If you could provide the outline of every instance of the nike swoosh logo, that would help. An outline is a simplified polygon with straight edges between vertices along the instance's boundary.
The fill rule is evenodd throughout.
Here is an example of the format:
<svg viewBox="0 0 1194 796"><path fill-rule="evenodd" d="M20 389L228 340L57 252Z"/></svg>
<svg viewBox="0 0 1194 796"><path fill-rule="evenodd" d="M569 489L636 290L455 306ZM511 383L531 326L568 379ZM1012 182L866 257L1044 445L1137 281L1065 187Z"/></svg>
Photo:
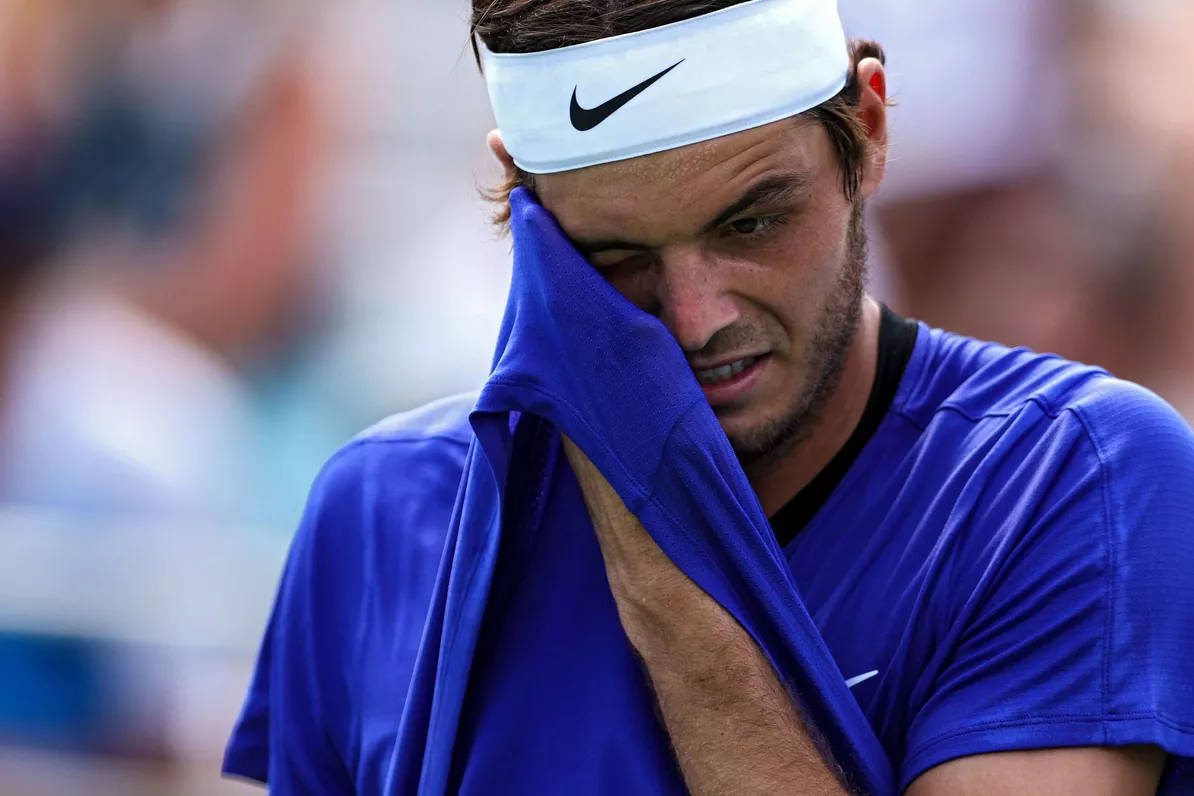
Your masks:
<svg viewBox="0 0 1194 796"><path fill-rule="evenodd" d="M578 85L574 90L571 101L570 113L571 123L576 130L583 132L591 130L600 124L631 101L648 88L686 60L682 60L604 103L590 109L583 108L579 103L577 97Z"/></svg>
<svg viewBox="0 0 1194 796"><path fill-rule="evenodd" d="M879 670L874 670L849 679L846 682L846 686L851 689L859 684L875 677L879 674Z"/></svg>

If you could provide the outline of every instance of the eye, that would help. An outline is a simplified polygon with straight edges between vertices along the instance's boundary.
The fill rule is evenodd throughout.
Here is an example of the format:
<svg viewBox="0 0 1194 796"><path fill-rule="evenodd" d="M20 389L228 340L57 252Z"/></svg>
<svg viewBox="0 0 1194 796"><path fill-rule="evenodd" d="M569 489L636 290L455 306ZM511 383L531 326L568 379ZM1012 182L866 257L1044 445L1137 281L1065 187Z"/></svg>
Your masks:
<svg viewBox="0 0 1194 796"><path fill-rule="evenodd" d="M734 236L745 237L758 237L786 223L787 215L772 215L770 216L747 217L730 222L728 229Z"/></svg>
<svg viewBox="0 0 1194 796"><path fill-rule="evenodd" d="M591 264L608 279L623 278L640 274L647 270L651 267L653 260L650 255L643 253L636 253L629 256L623 256L614 257L598 255L589 259Z"/></svg>

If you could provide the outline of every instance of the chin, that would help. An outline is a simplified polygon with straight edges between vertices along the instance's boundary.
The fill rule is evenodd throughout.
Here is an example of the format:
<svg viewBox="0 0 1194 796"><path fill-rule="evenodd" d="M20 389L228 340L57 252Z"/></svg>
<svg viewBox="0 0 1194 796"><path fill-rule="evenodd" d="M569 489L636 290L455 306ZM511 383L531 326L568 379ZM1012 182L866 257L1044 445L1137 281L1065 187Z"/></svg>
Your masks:
<svg viewBox="0 0 1194 796"><path fill-rule="evenodd" d="M766 395L757 396L754 400L737 407L715 412L734 451L743 465L785 456L801 443L807 440L817 425L829 394L837 382L833 375L841 370L835 367L827 376L810 383L803 372L792 373L770 385Z"/></svg>
<svg viewBox="0 0 1194 796"><path fill-rule="evenodd" d="M808 426L802 422L803 418L793 417L804 413L792 411L791 407L784 411L764 412L757 409L753 411L745 409L724 415L718 414L721 426L740 461L744 463L788 452L796 444L807 436Z"/></svg>

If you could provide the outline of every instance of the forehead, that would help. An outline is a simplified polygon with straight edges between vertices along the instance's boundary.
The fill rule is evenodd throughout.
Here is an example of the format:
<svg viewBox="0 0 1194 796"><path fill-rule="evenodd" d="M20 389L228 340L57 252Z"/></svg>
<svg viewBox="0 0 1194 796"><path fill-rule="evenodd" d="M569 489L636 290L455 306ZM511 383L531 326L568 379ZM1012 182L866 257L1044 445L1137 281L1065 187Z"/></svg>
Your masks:
<svg viewBox="0 0 1194 796"><path fill-rule="evenodd" d="M534 188L540 200L574 239L614 239L649 245L661 243L670 236L689 234L739 199L751 186L776 175L807 175L810 183L817 183L828 173L835 175L835 160L827 134L819 123L801 116L700 143L628 160L560 173L534 176Z"/></svg>

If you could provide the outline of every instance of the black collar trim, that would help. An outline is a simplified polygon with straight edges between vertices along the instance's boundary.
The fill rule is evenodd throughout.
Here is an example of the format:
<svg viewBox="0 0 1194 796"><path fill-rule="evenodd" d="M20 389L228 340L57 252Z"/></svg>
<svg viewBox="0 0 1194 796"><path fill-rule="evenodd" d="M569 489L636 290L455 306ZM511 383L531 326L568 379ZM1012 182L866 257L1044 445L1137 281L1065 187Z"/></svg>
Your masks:
<svg viewBox="0 0 1194 796"><path fill-rule="evenodd" d="M771 524L781 546L786 546L812 519L828 499L876 431L892 404L916 344L918 325L915 321L904 319L883 305L880 329L875 379L860 421L845 444L819 474L771 518Z"/></svg>

